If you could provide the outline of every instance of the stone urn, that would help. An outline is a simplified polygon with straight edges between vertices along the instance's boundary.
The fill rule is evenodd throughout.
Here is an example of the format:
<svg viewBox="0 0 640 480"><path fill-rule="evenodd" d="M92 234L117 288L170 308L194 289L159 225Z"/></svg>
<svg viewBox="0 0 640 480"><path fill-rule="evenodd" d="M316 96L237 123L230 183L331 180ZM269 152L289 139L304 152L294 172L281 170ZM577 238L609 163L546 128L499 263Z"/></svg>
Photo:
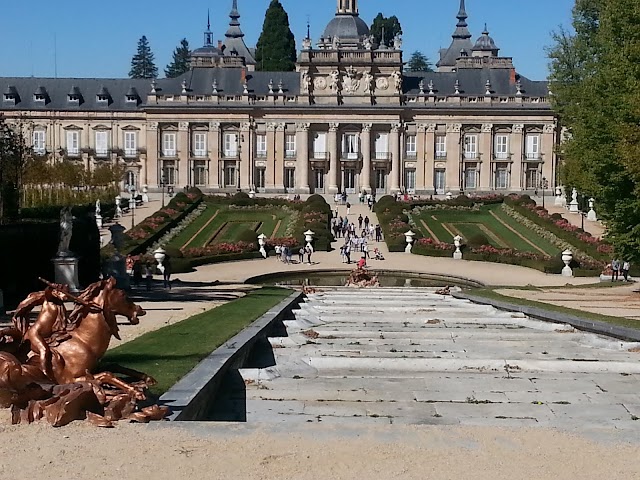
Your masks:
<svg viewBox="0 0 640 480"><path fill-rule="evenodd" d="M589 211L587 215L587 220L592 221L597 221L597 217L596 213L594 209L595 199L591 197L588 201Z"/></svg>
<svg viewBox="0 0 640 480"><path fill-rule="evenodd" d="M308 229L305 233L304 231L305 239L306 243L307 241L307 246L312 247L312 245L311 245L313 241L315 233L313 231L309 230Z"/></svg>
<svg viewBox="0 0 640 480"><path fill-rule="evenodd" d="M256 191L252 188L249 193L249 195L248 193L250 199L254 199L256 195Z"/></svg>
<svg viewBox="0 0 640 480"><path fill-rule="evenodd" d="M122 217L123 214L121 206L121 196L119 195L118 194L115 198L116 211L115 212L115 217L118 218Z"/></svg>
<svg viewBox="0 0 640 480"><path fill-rule="evenodd" d="M446 200L451 200L453 199L453 195L452 192L447 192L446 195Z"/></svg>
<svg viewBox="0 0 640 480"><path fill-rule="evenodd" d="M454 245L456 249L453 255L453 259L457 260L461 260L462 258L462 253L460 249L462 242L463 238L459 235L456 235L453 240L454 240Z"/></svg>
<svg viewBox="0 0 640 480"><path fill-rule="evenodd" d="M558 185L555 189L555 200L554 205L557 207L563 207L562 188Z"/></svg>
<svg viewBox="0 0 640 480"><path fill-rule="evenodd" d="M409 231L404 233L406 241L407 244L405 249L405 253L411 253L412 249L412 246L414 242L414 238L416 234L413 231L409 230Z"/></svg>
<svg viewBox="0 0 640 480"><path fill-rule="evenodd" d="M153 252L154 259L158 262L158 268L163 274L164 272L164 267L163 263L166 258L166 251L160 247Z"/></svg>
<svg viewBox="0 0 640 480"><path fill-rule="evenodd" d="M565 264L565 266L562 270L562 276L569 277L573 277L573 273L571 267L570 269L570 264L573 258L573 255L571 251L567 249L567 250L563 251L562 254L562 260Z"/></svg>
<svg viewBox="0 0 640 480"><path fill-rule="evenodd" d="M262 256L266 259L267 257L267 253L265 249L266 242L267 236L263 233L257 237L257 238L260 249L260 252Z"/></svg>

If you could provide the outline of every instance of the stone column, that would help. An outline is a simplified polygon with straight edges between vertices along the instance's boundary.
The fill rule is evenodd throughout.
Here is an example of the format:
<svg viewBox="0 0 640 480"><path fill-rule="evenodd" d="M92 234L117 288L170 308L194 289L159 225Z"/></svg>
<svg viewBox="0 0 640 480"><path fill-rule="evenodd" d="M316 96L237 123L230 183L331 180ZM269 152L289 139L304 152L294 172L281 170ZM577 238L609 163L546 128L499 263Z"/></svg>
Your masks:
<svg viewBox="0 0 640 480"><path fill-rule="evenodd" d="M252 158L253 133L251 122L243 122L240 126L240 139L239 137L240 145L240 177L239 188L249 190L251 189L252 167L251 168Z"/></svg>
<svg viewBox="0 0 640 480"><path fill-rule="evenodd" d="M390 174L390 184L389 193L393 194L400 190L400 175L401 171L400 150L400 131L402 127L401 123L392 124L390 138L391 167Z"/></svg>
<svg viewBox="0 0 640 480"><path fill-rule="evenodd" d="M493 124L483 124L479 140L479 157L481 161L480 168L480 176L478 190L488 191L493 189L491 174L492 173L493 151L492 147L493 135Z"/></svg>
<svg viewBox="0 0 640 480"><path fill-rule="evenodd" d="M523 175L524 158L523 154L524 136L524 124L514 124L512 127L512 131L510 149L512 165L511 166L510 189L514 191L522 191L525 184L525 182Z"/></svg>
<svg viewBox="0 0 640 480"><path fill-rule="evenodd" d="M454 195L460 190L463 171L461 171L462 167L461 156L461 138L462 124L458 123L447 124L446 129L447 158L446 167L446 192L451 191Z"/></svg>
<svg viewBox="0 0 640 480"><path fill-rule="evenodd" d="M147 184L149 188L158 188L159 184L160 176L158 172L158 150L159 142L158 135L159 131L157 122L148 122L146 130L146 136L147 160L143 175L143 184Z"/></svg>
<svg viewBox="0 0 640 480"><path fill-rule="evenodd" d="M209 170L208 181L208 186L216 189L220 188L220 175L221 171L220 158L220 122L209 122L209 132L207 138L207 143L210 154L209 155L210 160L208 166Z"/></svg>
<svg viewBox="0 0 640 480"><path fill-rule="evenodd" d="M338 148L338 133L339 123L329 123L328 144L328 149L330 165L329 168L329 184L328 193L333 194L338 192L339 157Z"/></svg>
<svg viewBox="0 0 640 480"><path fill-rule="evenodd" d="M276 187L275 156L276 147L275 149L276 139L275 130L278 125L272 122L267 124L267 160L266 179L265 188L267 192L274 192Z"/></svg>
<svg viewBox="0 0 640 480"><path fill-rule="evenodd" d="M309 163L309 133L310 123L297 123L296 154L297 154L296 169L296 189L299 193L306 194L310 193L309 180L309 172L310 168Z"/></svg>
<svg viewBox="0 0 640 480"><path fill-rule="evenodd" d="M178 175L178 179L176 187L182 187L186 185L190 185L191 181L189 173L190 141L189 134L190 136L189 123L187 122L179 122L179 129L177 137Z"/></svg>
<svg viewBox="0 0 640 480"><path fill-rule="evenodd" d="M542 157L544 163L542 167L542 174L547 180L550 187L555 187L555 161L554 157L555 135L555 124L546 124L543 128L543 133L541 136L541 145L540 145Z"/></svg>
<svg viewBox="0 0 640 480"><path fill-rule="evenodd" d="M372 123L366 123L362 125L361 140L363 160L362 168L362 172L360 184L361 190L366 190L368 194L372 192L371 179L372 162L371 161L371 133Z"/></svg>
<svg viewBox="0 0 640 480"><path fill-rule="evenodd" d="M275 144L275 189L284 193L284 173L285 151L286 147L285 143L286 127L286 123L279 123L277 126Z"/></svg>

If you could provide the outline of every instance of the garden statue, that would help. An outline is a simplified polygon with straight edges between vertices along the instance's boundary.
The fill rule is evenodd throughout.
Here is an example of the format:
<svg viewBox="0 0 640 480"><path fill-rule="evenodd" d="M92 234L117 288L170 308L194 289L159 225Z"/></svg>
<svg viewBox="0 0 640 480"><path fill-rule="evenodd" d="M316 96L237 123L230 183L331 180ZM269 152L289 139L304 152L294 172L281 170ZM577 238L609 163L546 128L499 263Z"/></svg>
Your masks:
<svg viewBox="0 0 640 480"><path fill-rule="evenodd" d="M378 276L367 270L363 268L355 268L351 273L345 285L345 286L350 287L365 288L376 287L380 287Z"/></svg>
<svg viewBox="0 0 640 480"><path fill-rule="evenodd" d="M456 260L461 260L462 258L462 253L460 249L462 242L463 238L459 235L456 235L453 240L454 240L454 245L456 249L452 257Z"/></svg>
<svg viewBox="0 0 640 480"><path fill-rule="evenodd" d="M112 426L112 422L122 419L143 422L162 419L168 414L168 409L155 406L138 410L137 402L145 399L145 389L154 384L156 380L143 373L114 365L109 370L138 380L129 384L108 371L96 371L99 362L107 350L112 336L120 338L116 314L126 317L130 324L137 324L145 311L127 299L125 292L115 287L115 280L111 278L92 284L76 297L70 293L68 286L46 282L46 290L32 294L20 304L13 318L13 326L0 330L0 405L12 408L12 423L30 423L44 418L54 426L63 426L75 420L86 419L98 426ZM29 315L38 304L42 306L37 319L30 326ZM71 313L65 309L64 302L75 302Z"/></svg>
<svg viewBox="0 0 640 480"><path fill-rule="evenodd" d="M579 207L577 198L578 194L576 189L574 188L572 191L572 199L569 206L569 211L573 213L578 213L579 211Z"/></svg>
<svg viewBox="0 0 640 480"><path fill-rule="evenodd" d="M72 256L69 247L72 235L73 225L73 216L71 212L71 207L66 207L62 209L60 216L60 237L57 255L59 257L67 257Z"/></svg>
<svg viewBox="0 0 640 480"><path fill-rule="evenodd" d="M96 224L99 229L102 228L103 224L101 213L101 208L100 199L96 200L95 211L95 216Z"/></svg>
<svg viewBox="0 0 640 480"><path fill-rule="evenodd" d="M117 218L121 218L123 214L123 212L121 206L121 196L119 195L118 194L115 198L115 203L116 207L115 216Z"/></svg>
<svg viewBox="0 0 640 480"><path fill-rule="evenodd" d="M95 205L95 211L96 215L102 214L101 213L101 204L100 199L97 199Z"/></svg>

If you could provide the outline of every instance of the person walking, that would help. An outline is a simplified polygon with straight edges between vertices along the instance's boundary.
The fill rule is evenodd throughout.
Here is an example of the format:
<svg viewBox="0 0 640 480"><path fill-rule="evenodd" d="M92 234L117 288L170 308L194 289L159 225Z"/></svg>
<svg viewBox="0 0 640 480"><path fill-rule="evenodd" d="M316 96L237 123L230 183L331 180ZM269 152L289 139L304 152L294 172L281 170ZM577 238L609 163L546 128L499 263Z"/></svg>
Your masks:
<svg viewBox="0 0 640 480"><path fill-rule="evenodd" d="M164 287L170 289L171 289L171 281L170 279L172 272L171 260L168 254L163 262L164 269L163 273L163 277Z"/></svg>
<svg viewBox="0 0 640 480"><path fill-rule="evenodd" d="M346 214L349 215L350 213L351 204L348 201L346 204L346 210L347 208Z"/></svg>
<svg viewBox="0 0 640 480"><path fill-rule="evenodd" d="M622 270L622 274L625 282L629 281L628 280L628 276L630 268L630 262L628 261L624 261L623 263Z"/></svg>
<svg viewBox="0 0 640 480"><path fill-rule="evenodd" d="M304 262L304 255L306 248L307 247L300 247L298 252L299 260L299 264L303 264Z"/></svg>
<svg viewBox="0 0 640 480"><path fill-rule="evenodd" d="M150 263L146 263L145 268L146 289L147 291L151 291L152 284L153 278L153 273L154 268L152 264Z"/></svg>
<svg viewBox="0 0 640 480"><path fill-rule="evenodd" d="M365 216L364 221L363 221L365 229L368 230L369 228L370 220L368 216Z"/></svg>
<svg viewBox="0 0 640 480"><path fill-rule="evenodd" d="M358 218L358 230L362 230L363 222L364 220L361 214L360 214Z"/></svg>
<svg viewBox="0 0 640 480"><path fill-rule="evenodd" d="M382 233L380 225L376 225L375 232L376 242L380 242L381 240Z"/></svg>
<svg viewBox="0 0 640 480"><path fill-rule="evenodd" d="M282 252L282 248L280 245L276 245L275 248L275 256L278 261L280 261L282 257L281 258Z"/></svg>
<svg viewBox="0 0 640 480"><path fill-rule="evenodd" d="M345 256L346 260L346 263L349 264L351 263L350 257L351 251L351 243L349 242L345 244L344 249Z"/></svg>
<svg viewBox="0 0 640 480"><path fill-rule="evenodd" d="M616 258L611 262L612 276L612 282L617 281L619 278L620 265L620 261Z"/></svg>
<svg viewBox="0 0 640 480"><path fill-rule="evenodd" d="M305 248L305 249L307 256L307 262L310 266L312 264L311 259L312 253L313 255L314 250L311 244L308 244Z"/></svg>

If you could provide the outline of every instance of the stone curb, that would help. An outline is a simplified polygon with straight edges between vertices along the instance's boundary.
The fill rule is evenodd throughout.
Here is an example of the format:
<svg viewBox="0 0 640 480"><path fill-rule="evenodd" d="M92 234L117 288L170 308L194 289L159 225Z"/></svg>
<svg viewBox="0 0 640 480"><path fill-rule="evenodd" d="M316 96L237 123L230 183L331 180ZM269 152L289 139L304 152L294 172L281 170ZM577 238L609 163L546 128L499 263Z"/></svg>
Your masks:
<svg viewBox="0 0 640 480"><path fill-rule="evenodd" d="M233 368L240 368L250 353L257 340L267 335L271 327L296 305L300 302L303 295L301 292L293 292L290 296L271 309L249 326L214 351L168 391L160 397L159 404L169 406L172 412L168 419L172 421L193 421L200 420L206 416L207 410L213 399L226 373Z"/></svg>
<svg viewBox="0 0 640 480"><path fill-rule="evenodd" d="M459 293L455 292L451 294L455 298L468 300L474 303L492 306L500 310L515 312L519 312L536 319L552 323L568 324L577 329L614 338L625 341L640 342L640 330L624 327L612 325L606 323L582 319L578 316L554 312L535 307L524 306L502 301L494 300L467 293Z"/></svg>

